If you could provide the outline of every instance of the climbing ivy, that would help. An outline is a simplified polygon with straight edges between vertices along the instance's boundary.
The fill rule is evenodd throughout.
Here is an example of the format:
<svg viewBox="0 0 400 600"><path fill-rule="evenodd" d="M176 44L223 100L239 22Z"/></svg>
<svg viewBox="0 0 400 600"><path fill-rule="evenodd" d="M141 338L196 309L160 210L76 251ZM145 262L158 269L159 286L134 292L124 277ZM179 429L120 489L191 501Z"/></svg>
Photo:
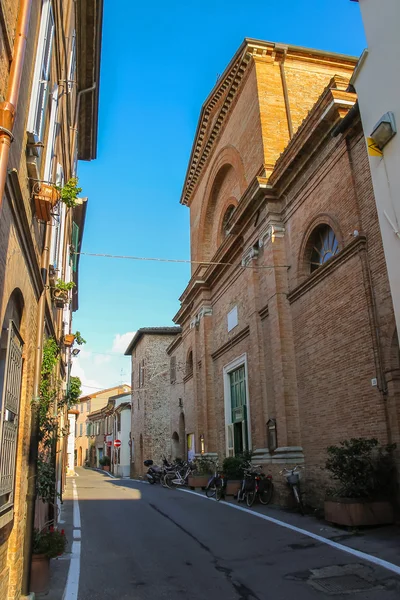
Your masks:
<svg viewBox="0 0 400 600"><path fill-rule="evenodd" d="M82 392L81 387L81 381L79 377L74 377L73 375L70 379L69 389L68 396L67 401L68 399L68 407L72 406L77 403L78 400L81 395Z"/></svg>

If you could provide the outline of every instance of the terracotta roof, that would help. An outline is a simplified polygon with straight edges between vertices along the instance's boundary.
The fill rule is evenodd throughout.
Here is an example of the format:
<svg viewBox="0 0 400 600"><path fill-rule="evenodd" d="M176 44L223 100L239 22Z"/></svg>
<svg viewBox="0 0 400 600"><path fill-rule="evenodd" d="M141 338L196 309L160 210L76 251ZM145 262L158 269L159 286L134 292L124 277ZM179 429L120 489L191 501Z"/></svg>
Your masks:
<svg viewBox="0 0 400 600"><path fill-rule="evenodd" d="M127 356L131 355L132 351L136 346L140 340L144 335L176 335L182 332L181 327L177 326L172 327L156 327L140 328L135 334L127 349L124 354Z"/></svg>

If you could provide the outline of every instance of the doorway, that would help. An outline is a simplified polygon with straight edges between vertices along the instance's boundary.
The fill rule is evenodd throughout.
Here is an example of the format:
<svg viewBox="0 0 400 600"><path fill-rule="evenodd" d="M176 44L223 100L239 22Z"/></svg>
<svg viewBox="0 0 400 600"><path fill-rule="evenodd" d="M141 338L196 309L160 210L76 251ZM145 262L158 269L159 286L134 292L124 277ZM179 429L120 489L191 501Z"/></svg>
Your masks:
<svg viewBox="0 0 400 600"><path fill-rule="evenodd" d="M225 413L226 435L226 456L234 456L240 454L251 448L251 439L248 396L247 373L247 361L245 353L224 367L224 391Z"/></svg>

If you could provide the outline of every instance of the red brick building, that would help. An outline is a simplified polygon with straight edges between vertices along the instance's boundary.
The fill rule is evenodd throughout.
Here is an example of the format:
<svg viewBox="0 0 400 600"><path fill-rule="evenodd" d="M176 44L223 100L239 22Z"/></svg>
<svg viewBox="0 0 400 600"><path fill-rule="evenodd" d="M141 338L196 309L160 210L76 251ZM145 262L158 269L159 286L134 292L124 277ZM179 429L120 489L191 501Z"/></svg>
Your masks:
<svg viewBox="0 0 400 600"><path fill-rule="evenodd" d="M190 414L196 452L217 453L222 457L250 447L275 477L284 464L305 463L307 501L316 504L322 499L327 446L353 436L377 437L382 442L399 442L400 406L399 349L381 239L373 195L365 143L354 95L347 86L357 60L351 57L246 39L203 105L180 202L190 208L192 277L181 298L181 308L173 320L182 327L181 341L168 350L172 360L190 365L182 381L182 415ZM179 423L172 423L171 430L179 431Z"/></svg>

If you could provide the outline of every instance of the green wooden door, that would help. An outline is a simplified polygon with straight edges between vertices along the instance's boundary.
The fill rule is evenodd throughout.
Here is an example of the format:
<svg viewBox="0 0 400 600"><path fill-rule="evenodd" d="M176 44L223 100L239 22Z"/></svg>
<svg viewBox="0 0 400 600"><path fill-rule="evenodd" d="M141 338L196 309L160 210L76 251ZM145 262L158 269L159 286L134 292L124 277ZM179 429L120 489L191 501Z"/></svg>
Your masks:
<svg viewBox="0 0 400 600"><path fill-rule="evenodd" d="M233 429L234 433L234 450L235 454L239 454L244 450L248 448L247 435L246 393L246 385L245 368L244 365L229 374L230 380L231 404Z"/></svg>

